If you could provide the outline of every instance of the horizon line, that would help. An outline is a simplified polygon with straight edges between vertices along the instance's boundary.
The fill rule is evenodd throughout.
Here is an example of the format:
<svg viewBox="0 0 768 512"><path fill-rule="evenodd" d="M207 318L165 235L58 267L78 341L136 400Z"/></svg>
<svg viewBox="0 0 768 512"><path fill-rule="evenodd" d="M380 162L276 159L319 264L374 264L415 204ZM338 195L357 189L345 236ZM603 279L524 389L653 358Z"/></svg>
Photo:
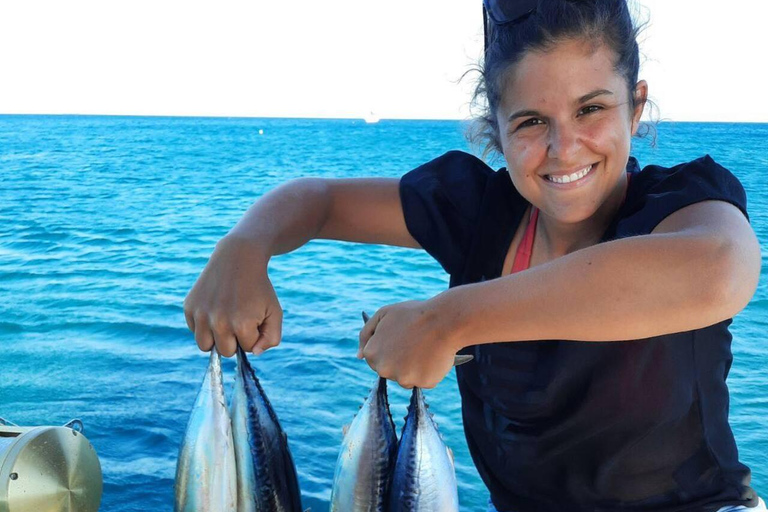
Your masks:
<svg viewBox="0 0 768 512"><path fill-rule="evenodd" d="M121 114L67 113L10 113L0 112L0 117L99 117L152 118L209 119L228 119L279 120L283 119L290 120L323 120L356 121L366 122L364 117L343 116L339 117L307 116L281 116L229 115L181 114ZM685 123L734 124L768 124L768 120L762 121L732 121L710 120L677 120L669 118L664 118L656 120L642 120L641 124ZM425 117L421 118L413 117L382 117L370 125L383 121L439 121L468 123L474 121L474 118L453 118Z"/></svg>

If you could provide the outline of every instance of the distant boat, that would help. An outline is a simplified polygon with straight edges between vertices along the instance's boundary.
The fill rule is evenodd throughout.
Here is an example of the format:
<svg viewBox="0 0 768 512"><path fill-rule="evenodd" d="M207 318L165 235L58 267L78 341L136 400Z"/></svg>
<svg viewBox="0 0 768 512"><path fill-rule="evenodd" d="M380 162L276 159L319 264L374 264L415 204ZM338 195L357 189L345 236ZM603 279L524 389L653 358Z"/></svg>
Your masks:
<svg viewBox="0 0 768 512"><path fill-rule="evenodd" d="M379 116L377 115L372 111L370 111L370 113L364 117L364 121L368 124L374 124L379 122L380 120Z"/></svg>

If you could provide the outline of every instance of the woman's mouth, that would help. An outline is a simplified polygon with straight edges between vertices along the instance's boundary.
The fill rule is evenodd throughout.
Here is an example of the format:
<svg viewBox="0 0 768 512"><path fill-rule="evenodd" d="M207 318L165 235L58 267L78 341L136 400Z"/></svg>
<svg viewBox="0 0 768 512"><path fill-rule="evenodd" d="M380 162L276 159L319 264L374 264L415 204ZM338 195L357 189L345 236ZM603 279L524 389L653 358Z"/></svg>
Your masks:
<svg viewBox="0 0 768 512"><path fill-rule="evenodd" d="M545 175L544 178L551 183L562 184L568 184L580 181L590 174L595 169L596 165L595 163L584 168L569 174Z"/></svg>

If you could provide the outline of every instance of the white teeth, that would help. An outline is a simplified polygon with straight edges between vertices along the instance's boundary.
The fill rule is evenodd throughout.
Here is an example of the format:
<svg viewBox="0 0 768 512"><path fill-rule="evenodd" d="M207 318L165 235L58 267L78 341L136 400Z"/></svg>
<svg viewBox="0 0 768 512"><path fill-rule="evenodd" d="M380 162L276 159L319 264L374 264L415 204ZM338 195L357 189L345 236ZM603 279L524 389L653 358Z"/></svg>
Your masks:
<svg viewBox="0 0 768 512"><path fill-rule="evenodd" d="M557 183L569 183L580 179L587 175L591 170L593 166L590 166L569 175L557 176L547 175L546 178L550 181Z"/></svg>

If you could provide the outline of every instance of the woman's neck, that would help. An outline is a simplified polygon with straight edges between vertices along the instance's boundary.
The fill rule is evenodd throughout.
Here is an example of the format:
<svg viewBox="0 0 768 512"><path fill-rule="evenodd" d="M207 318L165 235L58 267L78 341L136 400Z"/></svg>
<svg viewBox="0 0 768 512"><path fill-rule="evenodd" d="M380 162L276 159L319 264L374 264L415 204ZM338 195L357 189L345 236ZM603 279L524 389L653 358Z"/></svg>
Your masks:
<svg viewBox="0 0 768 512"><path fill-rule="evenodd" d="M592 216L578 223L562 223L540 211L537 232L536 242L543 251L547 261L598 243L624 202L628 185L627 173L623 173L611 195Z"/></svg>

